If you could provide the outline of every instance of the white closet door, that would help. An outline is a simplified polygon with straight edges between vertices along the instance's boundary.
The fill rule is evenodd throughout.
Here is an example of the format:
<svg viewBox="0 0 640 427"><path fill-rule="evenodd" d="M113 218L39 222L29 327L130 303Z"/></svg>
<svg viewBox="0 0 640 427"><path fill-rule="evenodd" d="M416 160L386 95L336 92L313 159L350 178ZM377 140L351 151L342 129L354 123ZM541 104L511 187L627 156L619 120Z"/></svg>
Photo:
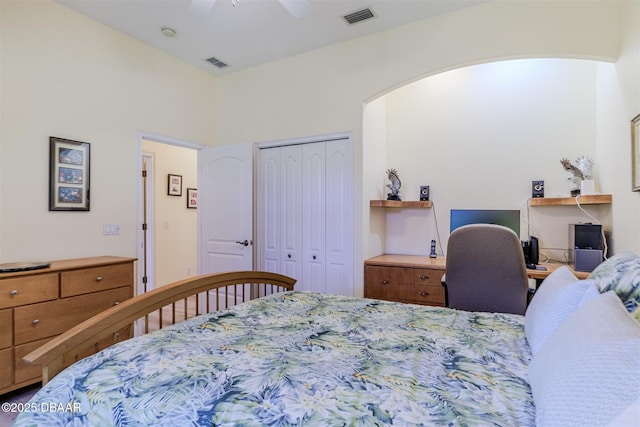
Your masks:
<svg viewBox="0 0 640 427"><path fill-rule="evenodd" d="M352 148L347 139L326 142L326 219L325 278L326 286L324 292L352 296L354 292L353 275L353 234L354 226L353 203L353 159Z"/></svg>
<svg viewBox="0 0 640 427"><path fill-rule="evenodd" d="M279 147L281 154L280 160L281 178L280 185L281 189L280 198L281 220L280 226L282 243L281 252L282 268L281 273L294 278L301 282L302 272L302 218L300 213L302 209L302 147L298 145Z"/></svg>
<svg viewBox="0 0 640 427"><path fill-rule="evenodd" d="M325 150L325 142L303 144L303 178L302 182L303 200L302 218L303 242L303 287L307 290L318 292L325 292L325 233L327 229L325 207L326 196L325 181L326 177Z"/></svg>
<svg viewBox="0 0 640 427"><path fill-rule="evenodd" d="M281 216L280 195L281 190L280 186L281 178L280 152L279 148L260 150L260 181L258 187L259 191L257 215L260 220L258 228L258 242L262 253L259 268L265 271L277 273L282 273L281 262L281 226L282 220Z"/></svg>
<svg viewBox="0 0 640 427"><path fill-rule="evenodd" d="M297 279L296 289L346 295L353 295L353 155L350 138L265 148L260 150L260 163L258 209L259 268L288 275Z"/></svg>

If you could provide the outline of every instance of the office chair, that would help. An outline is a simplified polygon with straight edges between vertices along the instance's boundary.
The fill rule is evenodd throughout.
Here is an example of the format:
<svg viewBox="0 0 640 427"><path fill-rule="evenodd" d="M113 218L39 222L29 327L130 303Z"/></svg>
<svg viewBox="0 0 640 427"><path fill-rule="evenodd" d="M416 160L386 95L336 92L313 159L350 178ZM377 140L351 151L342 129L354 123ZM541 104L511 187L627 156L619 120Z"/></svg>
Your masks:
<svg viewBox="0 0 640 427"><path fill-rule="evenodd" d="M442 284L446 287L447 307L469 311L495 312L524 314L527 306L528 288L528 280L522 247L518 236L510 229L504 226L489 224L473 224L460 227L453 231L448 242L446 258L446 274Z"/></svg>

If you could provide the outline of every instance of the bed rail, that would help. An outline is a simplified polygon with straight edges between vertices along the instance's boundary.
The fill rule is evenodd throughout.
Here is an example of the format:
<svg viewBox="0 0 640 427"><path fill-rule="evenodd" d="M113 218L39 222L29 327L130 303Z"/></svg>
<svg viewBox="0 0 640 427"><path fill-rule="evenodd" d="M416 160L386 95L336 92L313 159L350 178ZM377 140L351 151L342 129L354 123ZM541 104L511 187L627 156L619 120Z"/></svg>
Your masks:
<svg viewBox="0 0 640 427"><path fill-rule="evenodd" d="M172 283L134 297L104 311L68 330L25 356L23 360L28 363L42 365L42 380L44 385L66 366L83 357L83 353L90 354L104 347L104 340L116 335L124 329L130 332L134 322L141 320L144 324L143 334L149 331L149 316L156 313L159 321L158 328L181 321L199 314L218 310L269 294L293 290L296 280L279 274L256 271L235 271L237 272L216 273L199 276ZM184 312L180 319L176 319L176 303L180 301L184 301ZM188 310L187 303L190 296L195 305L195 309ZM168 306L171 313L171 320L162 317Z"/></svg>

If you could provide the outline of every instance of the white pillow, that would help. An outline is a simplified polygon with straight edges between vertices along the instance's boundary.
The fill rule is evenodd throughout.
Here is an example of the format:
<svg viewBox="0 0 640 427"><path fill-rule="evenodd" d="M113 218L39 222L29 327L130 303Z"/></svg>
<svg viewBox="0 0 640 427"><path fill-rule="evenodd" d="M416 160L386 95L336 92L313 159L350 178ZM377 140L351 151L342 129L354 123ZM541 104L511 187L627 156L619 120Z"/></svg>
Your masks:
<svg viewBox="0 0 640 427"><path fill-rule="evenodd" d="M591 286L598 293L592 281L579 281L568 267L562 266L553 272L543 281L530 303L525 313L525 334L533 356L562 322L578 308L587 291Z"/></svg>
<svg viewBox="0 0 640 427"><path fill-rule="evenodd" d="M640 326L628 313L615 292L611 291L595 297L580 307L562 323L531 361L528 374L536 409L536 423L537 427L554 426L604 426L616 418L640 397Z"/></svg>
<svg viewBox="0 0 640 427"><path fill-rule="evenodd" d="M640 398L630 405L611 422L606 427L635 427L640 426Z"/></svg>

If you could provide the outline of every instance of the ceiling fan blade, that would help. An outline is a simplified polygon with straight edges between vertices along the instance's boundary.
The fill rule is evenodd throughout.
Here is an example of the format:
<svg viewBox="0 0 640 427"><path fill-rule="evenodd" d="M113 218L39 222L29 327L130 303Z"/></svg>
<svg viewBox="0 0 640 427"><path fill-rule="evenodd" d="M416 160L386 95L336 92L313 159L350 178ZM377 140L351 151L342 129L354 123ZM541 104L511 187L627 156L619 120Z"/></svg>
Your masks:
<svg viewBox="0 0 640 427"><path fill-rule="evenodd" d="M287 9L290 14L297 18L301 18L305 16L311 12L311 6L307 0L279 0L283 7Z"/></svg>
<svg viewBox="0 0 640 427"><path fill-rule="evenodd" d="M211 11L216 1L217 0L192 0L189 6L189 12L195 14L209 14Z"/></svg>

